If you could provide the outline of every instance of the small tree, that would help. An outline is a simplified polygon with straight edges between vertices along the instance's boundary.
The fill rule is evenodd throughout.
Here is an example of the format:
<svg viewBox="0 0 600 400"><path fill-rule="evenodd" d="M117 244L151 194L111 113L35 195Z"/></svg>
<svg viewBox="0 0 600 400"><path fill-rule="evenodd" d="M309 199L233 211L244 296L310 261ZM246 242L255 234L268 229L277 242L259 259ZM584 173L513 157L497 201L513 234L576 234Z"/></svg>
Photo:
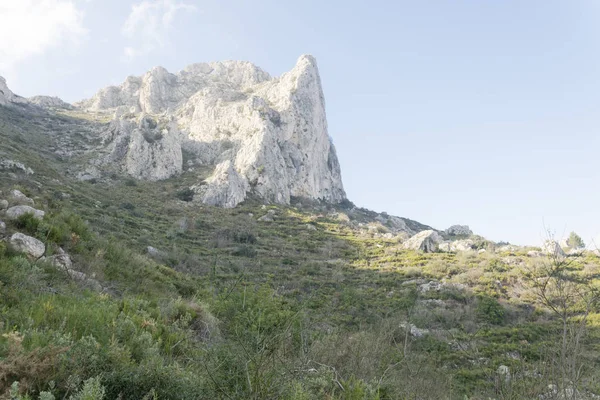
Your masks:
<svg viewBox="0 0 600 400"><path fill-rule="evenodd" d="M581 237L574 232L571 232L567 241L567 245L568 244L570 248L575 249L585 248L585 244Z"/></svg>
<svg viewBox="0 0 600 400"><path fill-rule="evenodd" d="M557 318L560 324L560 339L550 353L551 363L551 374L550 378L556 386L561 399L575 400L578 396L578 390L588 369L584 357L585 352L584 339L587 333L588 316L596 309L600 296L597 288L589 281L577 274L577 259L567 258L559 254L555 253L549 255L548 260L532 270L528 276L532 288L541 305L552 312Z"/></svg>

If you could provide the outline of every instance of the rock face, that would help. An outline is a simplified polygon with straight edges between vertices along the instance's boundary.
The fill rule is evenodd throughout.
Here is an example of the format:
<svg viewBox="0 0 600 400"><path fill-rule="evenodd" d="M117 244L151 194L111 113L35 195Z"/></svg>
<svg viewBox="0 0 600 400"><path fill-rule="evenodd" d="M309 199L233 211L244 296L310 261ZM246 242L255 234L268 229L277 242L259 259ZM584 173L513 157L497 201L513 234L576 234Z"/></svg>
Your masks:
<svg viewBox="0 0 600 400"><path fill-rule="evenodd" d="M99 161L99 165L117 166L123 172L137 179L150 180L156 180L165 179L180 173L182 169L182 153L177 125L172 121L159 122L147 115L143 114L137 118L119 118L112 121L104 138L106 149L108 154ZM94 174L83 174L79 179L84 180L87 175L94 177Z"/></svg>
<svg viewBox="0 0 600 400"><path fill-rule="evenodd" d="M9 240L9 244L13 250L19 252L24 253L33 258L37 259L43 256L45 252L45 247L44 243L32 237L25 235L21 233L16 233L11 236Z"/></svg>
<svg viewBox="0 0 600 400"><path fill-rule="evenodd" d="M193 186L198 201L233 208L251 193L268 202L289 204L291 197L301 197L337 203L345 199L339 164L334 147L328 134L324 98L316 62L313 56L300 56L295 68L276 79L250 63L232 61L192 65L177 74L171 74L163 68L154 68L142 77L130 77L120 86L103 89L91 99L77 105L91 111L112 110L118 118L111 126L112 135L110 139L117 155L131 154L127 172L143 179L160 179L182 171L182 159L175 147L181 147L197 165L214 166L214 172L210 178ZM169 129L163 136L160 149L144 143L126 122L132 112L152 114L161 125L161 120L173 120L179 131ZM148 158L160 164L160 168L148 169Z"/></svg>
<svg viewBox="0 0 600 400"><path fill-rule="evenodd" d="M27 100L19 96L14 94L8 87L4 78L0 76L0 106L15 104L26 104Z"/></svg>
<svg viewBox="0 0 600 400"><path fill-rule="evenodd" d="M473 234L473 233L467 225L453 225L445 230L445 233L449 235L454 235L469 236Z"/></svg>
<svg viewBox="0 0 600 400"><path fill-rule="evenodd" d="M434 252L438 250L438 246L442 239L438 233L432 230L426 230L416 234L406 241L403 245L406 249L419 250L426 252Z"/></svg>

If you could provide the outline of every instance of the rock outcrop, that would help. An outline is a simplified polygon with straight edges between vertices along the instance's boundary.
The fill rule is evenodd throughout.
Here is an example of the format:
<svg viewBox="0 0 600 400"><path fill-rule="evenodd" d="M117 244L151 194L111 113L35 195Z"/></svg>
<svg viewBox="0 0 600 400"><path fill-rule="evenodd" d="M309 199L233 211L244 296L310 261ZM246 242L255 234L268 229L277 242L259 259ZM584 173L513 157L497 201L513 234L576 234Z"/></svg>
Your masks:
<svg viewBox="0 0 600 400"><path fill-rule="evenodd" d="M136 118L119 118L112 121L104 138L107 154L98 161L99 166L107 166L111 168L118 168L121 172L136 178L150 181L165 179L178 174L182 172L182 153L177 125L174 121L158 121L147 115L143 114ZM79 177L85 181L87 176L96 177L97 174L87 172Z"/></svg>
<svg viewBox="0 0 600 400"><path fill-rule="evenodd" d="M462 236L469 236L473 234L473 233L469 227L470 226L464 225L452 225L452 226L446 229L445 232L447 235Z"/></svg>
<svg viewBox="0 0 600 400"><path fill-rule="evenodd" d="M438 246L442 239L440 235L436 231L432 230L426 230L416 234L409 239L403 244L404 248L415 250L418 250L426 252L434 252L438 250Z"/></svg>
<svg viewBox="0 0 600 400"><path fill-rule="evenodd" d="M74 108L72 105L68 103L57 97L51 96L35 96L27 99L30 104L33 104L43 108L54 109L65 109L69 110Z"/></svg>
<svg viewBox="0 0 600 400"><path fill-rule="evenodd" d="M337 203L345 199L339 164L334 147L328 134L324 98L316 62L313 56L301 56L292 71L275 78L250 63L232 61L192 65L177 74L171 74L163 68L154 68L142 77L129 77L122 85L101 90L92 99L80 102L78 106L90 111L112 111L116 117L107 136L112 147L113 158L125 158L125 172L142 179L162 179L180 172L183 168L180 148L189 154L195 164L215 167L212 176L192 187L196 194L195 199L210 204L233 207L241 202L251 193L268 202L289 204L291 197L301 197ZM131 126L132 113L136 116L144 113L152 115L159 125L164 121L171 121L178 130L170 130L154 143L149 143L144 136L144 128Z"/></svg>
<svg viewBox="0 0 600 400"><path fill-rule="evenodd" d="M558 242L554 240L546 240L543 244L541 248L543 253L547 254L551 257L561 258L566 256L566 254L563 250Z"/></svg>
<svg viewBox="0 0 600 400"><path fill-rule="evenodd" d="M26 104L28 100L15 94L9 89L4 78L0 76L0 106L4 106L14 104Z"/></svg>

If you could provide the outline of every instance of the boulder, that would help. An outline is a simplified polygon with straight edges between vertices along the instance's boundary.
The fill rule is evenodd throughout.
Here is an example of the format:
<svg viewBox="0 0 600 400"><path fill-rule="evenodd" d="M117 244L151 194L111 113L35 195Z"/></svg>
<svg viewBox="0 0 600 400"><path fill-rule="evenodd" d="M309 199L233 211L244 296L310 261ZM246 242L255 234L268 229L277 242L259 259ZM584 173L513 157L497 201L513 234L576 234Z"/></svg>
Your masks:
<svg viewBox="0 0 600 400"><path fill-rule="evenodd" d="M162 255L162 252L154 247L152 246L147 246L146 251L147 254L152 257L158 257Z"/></svg>
<svg viewBox="0 0 600 400"><path fill-rule="evenodd" d="M473 234L473 233L467 225L453 225L447 229L446 228L445 233L449 235L454 235L469 236Z"/></svg>
<svg viewBox="0 0 600 400"><path fill-rule="evenodd" d="M464 240L450 241L443 242L439 244L439 250L446 252L472 251L473 251L474 241L469 239Z"/></svg>
<svg viewBox="0 0 600 400"><path fill-rule="evenodd" d="M547 240L543 243L542 248L542 252L550 256L551 257L559 257L561 258L566 256L565 252L563 250L557 241L553 240Z"/></svg>
<svg viewBox="0 0 600 400"><path fill-rule="evenodd" d="M25 205L32 206L34 205L34 201L18 190L15 189L10 192L8 200L11 205Z"/></svg>
<svg viewBox="0 0 600 400"><path fill-rule="evenodd" d="M430 230L427 230L420 232L413 236L405 242L403 243L403 247L408 249L424 251L425 252L434 252L438 249L439 243L443 242L441 237L436 231Z"/></svg>
<svg viewBox="0 0 600 400"><path fill-rule="evenodd" d="M6 232L6 224L2 221L0 221L0 236L3 236Z"/></svg>
<svg viewBox="0 0 600 400"><path fill-rule="evenodd" d="M34 218L39 219L37 220L42 220L46 212L39 210L35 209L29 206L23 205L15 206L9 208L6 212L6 217L10 220L16 220L23 215L28 213L33 214Z"/></svg>
<svg viewBox="0 0 600 400"><path fill-rule="evenodd" d="M9 204L7 200L2 199L1 201L0 199L0 210L6 210L8 208Z"/></svg>
<svg viewBox="0 0 600 400"><path fill-rule="evenodd" d="M258 217L258 221L263 222L270 222L274 221L275 213L276 215L275 210L269 210L265 215L259 218Z"/></svg>
<svg viewBox="0 0 600 400"><path fill-rule="evenodd" d="M45 251L45 247L44 243L35 238L25 235L21 233L15 233L10 237L9 242L10 247L15 251L22 253L24 253L33 258L38 259L44 255Z"/></svg>
<svg viewBox="0 0 600 400"><path fill-rule="evenodd" d="M44 257L41 261L47 261L55 267L60 268L66 270L71 270L72 266L72 262L70 256L61 248L59 248L56 254L48 257Z"/></svg>

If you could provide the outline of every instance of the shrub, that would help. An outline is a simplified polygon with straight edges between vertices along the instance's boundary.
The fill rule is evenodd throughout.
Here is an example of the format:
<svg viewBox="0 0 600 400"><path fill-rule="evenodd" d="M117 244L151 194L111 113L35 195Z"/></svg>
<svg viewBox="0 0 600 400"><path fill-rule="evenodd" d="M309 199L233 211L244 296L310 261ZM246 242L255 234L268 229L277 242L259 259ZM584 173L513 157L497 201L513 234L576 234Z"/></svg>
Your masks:
<svg viewBox="0 0 600 400"><path fill-rule="evenodd" d="M180 200L187 202L189 202L193 201L193 200L195 193L191 188L186 188L176 192L175 196Z"/></svg>
<svg viewBox="0 0 600 400"><path fill-rule="evenodd" d="M15 222L16 228L24 230L31 234L35 234L37 231L41 221L35 217L33 213L26 213L18 217L19 218Z"/></svg>
<svg viewBox="0 0 600 400"><path fill-rule="evenodd" d="M505 311L501 304L493 297L485 296L480 296L477 300L476 312L479 319L485 322L496 325L500 324L504 321Z"/></svg>

